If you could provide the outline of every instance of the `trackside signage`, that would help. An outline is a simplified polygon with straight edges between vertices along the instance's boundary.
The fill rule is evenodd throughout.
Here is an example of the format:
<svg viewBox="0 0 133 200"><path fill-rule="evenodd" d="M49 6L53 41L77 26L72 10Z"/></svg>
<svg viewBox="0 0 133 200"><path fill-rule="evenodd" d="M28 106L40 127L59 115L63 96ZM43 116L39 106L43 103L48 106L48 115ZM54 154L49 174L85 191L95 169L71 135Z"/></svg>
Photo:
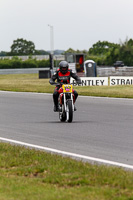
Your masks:
<svg viewBox="0 0 133 200"><path fill-rule="evenodd" d="M110 86L121 85L133 85L133 77L121 77L117 76L119 77L115 76L116 77L111 76L110 79Z"/></svg>
<svg viewBox="0 0 133 200"><path fill-rule="evenodd" d="M81 79L81 84L77 84L75 80L72 78L71 79L70 83L74 86L108 86L108 77L80 77Z"/></svg>

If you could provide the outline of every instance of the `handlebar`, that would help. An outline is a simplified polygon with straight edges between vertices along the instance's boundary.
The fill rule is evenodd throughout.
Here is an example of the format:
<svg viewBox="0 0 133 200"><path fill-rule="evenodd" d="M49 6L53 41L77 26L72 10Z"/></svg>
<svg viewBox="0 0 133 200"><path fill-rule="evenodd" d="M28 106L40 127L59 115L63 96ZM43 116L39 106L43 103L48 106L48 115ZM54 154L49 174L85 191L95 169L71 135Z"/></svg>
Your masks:
<svg viewBox="0 0 133 200"><path fill-rule="evenodd" d="M64 85L62 84L64 83L60 83L56 82L58 83L53 83L53 85L60 86Z"/></svg>
<svg viewBox="0 0 133 200"><path fill-rule="evenodd" d="M66 83L59 82L61 83L57 82L53 82L55 83L52 83L52 85L60 86L60 87ZM68 84L70 84L69 82Z"/></svg>

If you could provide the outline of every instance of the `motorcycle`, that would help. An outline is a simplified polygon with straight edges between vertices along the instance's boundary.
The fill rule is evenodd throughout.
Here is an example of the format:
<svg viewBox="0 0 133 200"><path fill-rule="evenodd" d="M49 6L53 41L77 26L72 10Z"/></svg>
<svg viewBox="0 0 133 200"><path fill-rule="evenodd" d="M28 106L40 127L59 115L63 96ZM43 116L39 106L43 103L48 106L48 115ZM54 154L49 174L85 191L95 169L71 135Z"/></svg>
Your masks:
<svg viewBox="0 0 133 200"><path fill-rule="evenodd" d="M60 94L58 100L59 114L59 118L61 122L65 122L66 121L70 123L73 121L74 104L75 99L72 88L72 85L70 84L62 84L60 89L59 90Z"/></svg>

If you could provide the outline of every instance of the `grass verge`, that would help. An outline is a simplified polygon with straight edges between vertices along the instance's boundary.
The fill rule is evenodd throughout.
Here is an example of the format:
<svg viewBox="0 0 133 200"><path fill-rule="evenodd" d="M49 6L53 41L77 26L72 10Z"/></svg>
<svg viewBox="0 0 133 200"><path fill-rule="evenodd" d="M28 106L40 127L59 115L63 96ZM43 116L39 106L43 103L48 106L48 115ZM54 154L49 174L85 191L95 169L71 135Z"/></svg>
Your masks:
<svg viewBox="0 0 133 200"><path fill-rule="evenodd" d="M133 172L124 170L119 168L100 166L88 164L73 160L69 158L64 158L60 156L56 155L48 154L48 153L32 149L28 149L24 147L20 146L11 145L6 143L0 143L0 200L11 200L9 199L17 200L31 200L29 199L36 200L57 200L55 199L62 200L78 200L84 199L87 200L133 200Z"/></svg>
<svg viewBox="0 0 133 200"><path fill-rule="evenodd" d="M46 93L53 93L55 86L51 86L49 83L49 79L40 79L38 78L38 74L18 74L14 75L0 75L0 90L11 91L31 92ZM109 97L124 98L133 98L133 87L132 85L129 85L125 86L96 86L74 87L74 89L80 94L78 95L93 96Z"/></svg>

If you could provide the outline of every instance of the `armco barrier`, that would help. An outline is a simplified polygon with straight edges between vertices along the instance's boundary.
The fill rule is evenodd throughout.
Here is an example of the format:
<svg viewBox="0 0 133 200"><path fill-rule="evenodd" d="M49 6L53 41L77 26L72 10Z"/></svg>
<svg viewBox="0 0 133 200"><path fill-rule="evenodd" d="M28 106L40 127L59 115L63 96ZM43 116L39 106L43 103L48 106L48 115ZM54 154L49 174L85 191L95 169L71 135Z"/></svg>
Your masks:
<svg viewBox="0 0 133 200"><path fill-rule="evenodd" d="M0 74L31 74L38 73L40 69L41 70L49 70L49 68L30 68L28 69L0 69Z"/></svg>
<svg viewBox="0 0 133 200"><path fill-rule="evenodd" d="M111 67L97 67L97 77L103 77L118 76L133 76L133 67L117 67L119 68ZM49 70L46 68L30 68L28 69L0 69L0 74L23 74L21 73L25 74L32 73L30 74L34 73L38 73L39 70Z"/></svg>
<svg viewBox="0 0 133 200"><path fill-rule="evenodd" d="M133 67L125 67L127 66L123 67L116 67L118 68L112 67L108 67L104 66L106 67L97 67L97 76L102 77L117 76L133 76Z"/></svg>

